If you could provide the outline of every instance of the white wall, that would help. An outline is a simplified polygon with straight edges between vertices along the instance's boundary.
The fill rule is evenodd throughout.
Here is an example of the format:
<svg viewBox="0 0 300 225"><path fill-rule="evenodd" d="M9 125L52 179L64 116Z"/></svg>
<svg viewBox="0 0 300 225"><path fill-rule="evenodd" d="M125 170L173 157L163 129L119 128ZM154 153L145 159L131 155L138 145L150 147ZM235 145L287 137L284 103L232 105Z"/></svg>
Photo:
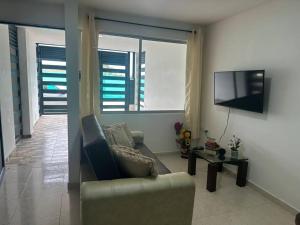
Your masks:
<svg viewBox="0 0 300 225"><path fill-rule="evenodd" d="M144 131L145 143L153 152L158 153L178 151L175 141L176 137L174 127L175 122L184 120L184 113L134 113L110 114L106 113L101 115L101 123L106 125L111 124L122 122L126 122L131 130L135 130Z"/></svg>
<svg viewBox="0 0 300 225"><path fill-rule="evenodd" d="M80 48L79 50L80 42L80 31L78 28L79 17L78 16L78 0L65 0L65 16L66 38L66 68L67 74L68 114L68 145L69 167L69 185L79 187L80 181L80 158L81 140L80 121L80 117L79 88L80 90L79 81L79 62Z"/></svg>
<svg viewBox="0 0 300 225"><path fill-rule="evenodd" d="M260 114L237 110L232 111L228 129L222 144L226 146L230 137L234 134L239 135L244 144L244 154L249 157L250 164L249 177L250 181L259 186L276 197L284 201L291 206L300 210L300 163L299 138L300 122L299 118L300 112L299 100L300 92L299 86L300 82L299 66L300 60L300 0L275 0L256 8L212 25L207 28L205 40L204 71L202 106L202 129L208 129L213 136L219 137L224 129L228 108L213 106L213 72L218 71L253 69L266 69L267 86L265 113Z"/></svg>
<svg viewBox="0 0 300 225"><path fill-rule="evenodd" d="M17 0L13 1L9 0L0 0L0 21L6 23L4 22L8 22L17 24L22 25L27 25L44 26L56 28L64 28L64 17L63 4L44 3L36 1L27 1Z"/></svg>
<svg viewBox="0 0 300 225"><path fill-rule="evenodd" d="M24 133L26 135L31 135L35 124L39 118L39 109L38 86L37 59L36 54L36 44L38 43L60 45L65 45L65 35L63 30L47 29L43 28L23 27L18 27L19 40L20 60L21 83L22 87L21 89L22 93L22 106ZM23 85L22 83L27 83Z"/></svg>
<svg viewBox="0 0 300 225"><path fill-rule="evenodd" d="M9 155L15 148L15 136L14 123L13 100L12 90L11 71L10 57L9 38L8 25L0 25L0 102L1 116L3 140L4 154L5 160Z"/></svg>

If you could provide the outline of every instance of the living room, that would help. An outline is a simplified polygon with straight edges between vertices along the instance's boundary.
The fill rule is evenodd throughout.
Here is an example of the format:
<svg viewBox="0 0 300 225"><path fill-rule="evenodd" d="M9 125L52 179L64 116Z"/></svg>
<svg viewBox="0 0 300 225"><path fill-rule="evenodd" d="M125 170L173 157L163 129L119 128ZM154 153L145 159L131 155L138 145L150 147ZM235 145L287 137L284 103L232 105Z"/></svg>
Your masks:
<svg viewBox="0 0 300 225"><path fill-rule="evenodd" d="M299 91L298 87L299 41L300 2L296 0L210 1L156 1L151 3L144 1L54 1L14 1L0 2L0 23L52 28L65 30L68 95L67 99L68 113L61 122L64 128L53 123L51 129L62 129L68 136L64 154L68 155L68 161L60 165L65 168L62 183L46 183L45 173L53 175L53 180L61 178L41 167L38 173L35 165L11 164L7 148L7 142L13 138L7 133L7 126L12 123L7 119L7 97L3 92L5 86L12 85L1 79L1 117L2 127L0 141L3 172L0 185L0 224L79 224L81 219L81 224L154 224L201 224L205 225L240 224L295 224L295 218L300 209L300 185L297 134L300 125L296 117L300 113L296 101ZM141 170L125 167L135 175L120 179L124 171L120 171L120 150L103 151L103 139L107 145L109 137L119 136L108 132L108 126L125 123L129 134L142 154L153 159L158 169L145 178L140 174ZM246 80L254 76L261 81L254 91L261 99L238 105L225 103L228 91L239 96L239 86L231 90L227 83L232 77L235 85L242 76L247 76ZM219 158L220 150L212 160L201 148L208 141L227 151L223 159ZM110 67L117 58L126 52L128 59L126 67ZM181 130L177 136L174 127L176 121L191 134L191 142L189 136L182 142ZM12 188L15 182L23 183L18 189ZM227 76L228 80L220 86L218 82ZM109 163L115 160L118 165L113 169ZM232 154L237 148L239 156L235 158ZM59 130L54 143L59 143ZM1 73L6 73L0 62ZM104 65L105 60L110 60L111 64ZM80 141L83 134L83 149ZM31 196L35 189L37 196ZM44 127L45 134L50 128ZM122 70L128 66L130 71ZM98 153L92 151L102 148ZM158 48L162 53L155 53ZM240 163L246 161L248 166ZM33 185L40 182L44 185Z"/></svg>

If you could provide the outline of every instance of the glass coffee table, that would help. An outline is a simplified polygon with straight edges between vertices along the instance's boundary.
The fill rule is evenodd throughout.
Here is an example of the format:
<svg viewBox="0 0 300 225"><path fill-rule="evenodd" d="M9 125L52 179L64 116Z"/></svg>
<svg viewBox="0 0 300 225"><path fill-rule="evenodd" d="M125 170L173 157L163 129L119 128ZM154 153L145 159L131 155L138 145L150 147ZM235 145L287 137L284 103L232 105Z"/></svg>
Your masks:
<svg viewBox="0 0 300 225"><path fill-rule="evenodd" d="M236 185L243 187L245 186L247 181L248 159L244 157L234 158L226 156L225 156L224 160L219 159L217 155L211 155L205 152L205 150L193 150L189 152L188 165L188 172L191 176L196 174L196 159L199 158L206 160L208 162L207 179L207 190L211 192L217 191L216 190L217 172L222 172L223 170L223 164L228 164L237 166L238 168L237 176L236 181Z"/></svg>

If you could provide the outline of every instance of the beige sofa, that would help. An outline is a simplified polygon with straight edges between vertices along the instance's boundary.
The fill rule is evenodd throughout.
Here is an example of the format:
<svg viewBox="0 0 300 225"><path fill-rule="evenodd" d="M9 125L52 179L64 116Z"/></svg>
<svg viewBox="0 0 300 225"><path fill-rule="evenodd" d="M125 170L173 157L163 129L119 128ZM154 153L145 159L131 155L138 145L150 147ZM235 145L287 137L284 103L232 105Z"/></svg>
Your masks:
<svg viewBox="0 0 300 225"><path fill-rule="evenodd" d="M100 165L95 161L95 156L92 152L98 151L98 147L95 144L101 145L103 150L103 140L104 136L101 127L95 118L89 118L83 121L84 153L82 158L81 171L82 180L81 187L81 221L82 225L191 225L193 211L195 188L193 180L187 173L167 173L165 165L160 165L162 173L156 178L130 178L106 179L106 174L102 173L107 167L95 168ZM143 141L139 132L139 136L134 139L140 142ZM149 156L150 153L146 151L145 154ZM143 143L139 143L139 146L143 146ZM97 136L100 136L101 142ZM86 137L89 135L94 137Z"/></svg>

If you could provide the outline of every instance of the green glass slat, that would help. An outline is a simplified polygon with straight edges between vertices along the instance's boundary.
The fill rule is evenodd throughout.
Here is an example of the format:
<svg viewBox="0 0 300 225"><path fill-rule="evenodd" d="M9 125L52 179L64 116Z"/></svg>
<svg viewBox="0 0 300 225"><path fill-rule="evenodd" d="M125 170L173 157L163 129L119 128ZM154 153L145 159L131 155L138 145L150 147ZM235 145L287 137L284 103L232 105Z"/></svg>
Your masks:
<svg viewBox="0 0 300 225"><path fill-rule="evenodd" d="M52 82L46 81L41 83L43 84L41 85L55 85L62 86L66 86L66 82Z"/></svg>
<svg viewBox="0 0 300 225"><path fill-rule="evenodd" d="M102 84L124 84L125 86L125 80L107 80L109 79L101 81L104 83Z"/></svg>
<svg viewBox="0 0 300 225"><path fill-rule="evenodd" d="M103 77L125 77L126 74L124 73L110 72L103 72L102 75L103 73Z"/></svg>
<svg viewBox="0 0 300 225"><path fill-rule="evenodd" d="M66 94L67 92L67 90L63 90L53 89L43 89L43 94Z"/></svg>
<svg viewBox="0 0 300 225"><path fill-rule="evenodd" d="M45 74L49 73L52 74L66 74L66 70L60 69L55 70L57 69L46 69L42 68L42 73Z"/></svg>
<svg viewBox="0 0 300 225"><path fill-rule="evenodd" d="M124 95L118 94L103 94L102 97L103 95L103 99L125 99L125 93Z"/></svg>
<svg viewBox="0 0 300 225"><path fill-rule="evenodd" d="M102 87L102 90L105 91L124 91L125 93L125 87L113 87L105 86L107 87Z"/></svg>

